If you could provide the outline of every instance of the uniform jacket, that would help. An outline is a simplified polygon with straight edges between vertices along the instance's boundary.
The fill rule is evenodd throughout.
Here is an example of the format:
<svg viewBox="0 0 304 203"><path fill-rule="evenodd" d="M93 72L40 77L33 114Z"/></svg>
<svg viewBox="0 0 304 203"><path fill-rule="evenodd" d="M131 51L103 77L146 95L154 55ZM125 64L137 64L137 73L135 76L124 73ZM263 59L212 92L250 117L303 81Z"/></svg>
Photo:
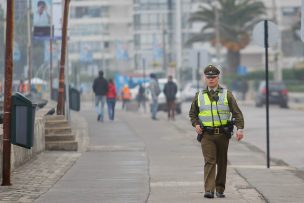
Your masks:
<svg viewBox="0 0 304 203"><path fill-rule="evenodd" d="M239 108L237 103L231 91L228 90L227 95L228 103L231 114L232 112L232 117L235 118L235 124L238 130L239 129L243 129L244 127L244 120L243 115L240 109ZM192 126L200 125L201 123L199 119L198 115L200 111L198 105L197 96L198 98L198 92L197 92L192 102L191 107L189 112L189 116L192 124ZM210 100L212 101L210 102L214 101L213 97L210 94L207 88L206 87L203 91L203 92L207 92ZM219 86L216 92L217 93L220 89L224 89L223 88Z"/></svg>

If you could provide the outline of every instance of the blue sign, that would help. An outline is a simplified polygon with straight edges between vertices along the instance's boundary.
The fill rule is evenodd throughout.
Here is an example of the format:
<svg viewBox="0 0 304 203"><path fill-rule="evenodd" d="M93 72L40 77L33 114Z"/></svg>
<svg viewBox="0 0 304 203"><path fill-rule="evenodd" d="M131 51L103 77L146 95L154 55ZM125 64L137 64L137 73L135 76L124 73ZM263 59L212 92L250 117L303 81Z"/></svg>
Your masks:
<svg viewBox="0 0 304 203"><path fill-rule="evenodd" d="M92 62L93 60L93 54L91 50L91 49L88 44L82 43L80 45L80 61L83 62L87 62L85 63Z"/></svg>
<svg viewBox="0 0 304 203"><path fill-rule="evenodd" d="M128 60L129 58L128 54L127 45L122 43L121 41L116 41L116 59L119 60Z"/></svg>
<svg viewBox="0 0 304 203"><path fill-rule="evenodd" d="M244 66L239 65L237 68L237 73L240 77L241 76L247 75L248 71L247 72L247 68L248 67Z"/></svg>

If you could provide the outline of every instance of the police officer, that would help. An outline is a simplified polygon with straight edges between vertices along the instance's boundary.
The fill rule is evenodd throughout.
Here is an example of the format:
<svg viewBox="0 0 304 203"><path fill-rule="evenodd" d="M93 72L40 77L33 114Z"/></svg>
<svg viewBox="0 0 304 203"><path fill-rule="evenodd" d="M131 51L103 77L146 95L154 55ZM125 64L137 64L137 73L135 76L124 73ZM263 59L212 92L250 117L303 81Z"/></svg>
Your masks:
<svg viewBox="0 0 304 203"><path fill-rule="evenodd" d="M208 65L204 70L204 77L206 84L206 88L199 92L197 92L192 102L189 114L192 124L197 134L201 134L202 136L201 142L202 150L205 162L204 169L204 181L205 189L204 198L214 198L214 191L216 191L216 196L220 198L226 197L224 193L226 180L227 160L227 156L229 141L233 128L227 132L228 126L230 125L231 117L235 119L235 125L237 129L236 138L239 142L243 137L244 119L241 110L240 110L234 97L231 92L219 85L219 76L220 72L214 65Z"/></svg>

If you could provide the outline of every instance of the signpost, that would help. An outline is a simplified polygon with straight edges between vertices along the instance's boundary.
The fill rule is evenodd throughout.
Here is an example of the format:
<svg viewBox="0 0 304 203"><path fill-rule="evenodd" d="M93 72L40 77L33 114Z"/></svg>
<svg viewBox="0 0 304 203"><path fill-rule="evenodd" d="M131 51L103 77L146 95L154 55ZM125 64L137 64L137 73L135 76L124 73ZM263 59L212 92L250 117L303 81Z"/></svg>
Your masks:
<svg viewBox="0 0 304 203"><path fill-rule="evenodd" d="M303 14L304 10L304 0L302 0L301 9L301 39L304 43L304 12Z"/></svg>
<svg viewBox="0 0 304 203"><path fill-rule="evenodd" d="M280 33L279 30L275 24L270 21L266 20L260 22L254 27L253 34L253 39L256 44L260 46L265 48L265 67L266 75L265 73L266 87L266 131L267 161L267 168L270 168L270 162L269 131L269 80L268 59L268 50L269 46L272 46L276 44L279 38Z"/></svg>

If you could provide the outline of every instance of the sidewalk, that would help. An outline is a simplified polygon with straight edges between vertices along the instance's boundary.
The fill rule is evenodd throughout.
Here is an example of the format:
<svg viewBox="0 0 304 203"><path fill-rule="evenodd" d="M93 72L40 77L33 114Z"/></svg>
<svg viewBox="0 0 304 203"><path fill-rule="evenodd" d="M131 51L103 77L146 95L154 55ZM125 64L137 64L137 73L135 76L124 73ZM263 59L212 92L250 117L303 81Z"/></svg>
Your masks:
<svg viewBox="0 0 304 203"><path fill-rule="evenodd" d="M203 159L200 147L189 121L184 116L179 116L175 122L168 122L164 113L159 114L160 121L152 121L149 114L117 111L117 120L113 122L107 121L97 124L95 110L89 105L83 108L82 115L87 119L89 127L90 141L87 151L80 156L80 153L52 152L47 152L14 171L12 179L13 186L7 187L0 187L0 202L33 202L36 198L39 203L65 202L63 203L92 202L118 203L135 202L167 203L204 202L304 202L304 180L296 176L296 170L278 162L271 162L271 170L265 167L266 162L264 153L245 143L239 143L232 139L229 150L229 160L230 164L228 168L226 191L227 198L208 200L203 198Z"/></svg>

